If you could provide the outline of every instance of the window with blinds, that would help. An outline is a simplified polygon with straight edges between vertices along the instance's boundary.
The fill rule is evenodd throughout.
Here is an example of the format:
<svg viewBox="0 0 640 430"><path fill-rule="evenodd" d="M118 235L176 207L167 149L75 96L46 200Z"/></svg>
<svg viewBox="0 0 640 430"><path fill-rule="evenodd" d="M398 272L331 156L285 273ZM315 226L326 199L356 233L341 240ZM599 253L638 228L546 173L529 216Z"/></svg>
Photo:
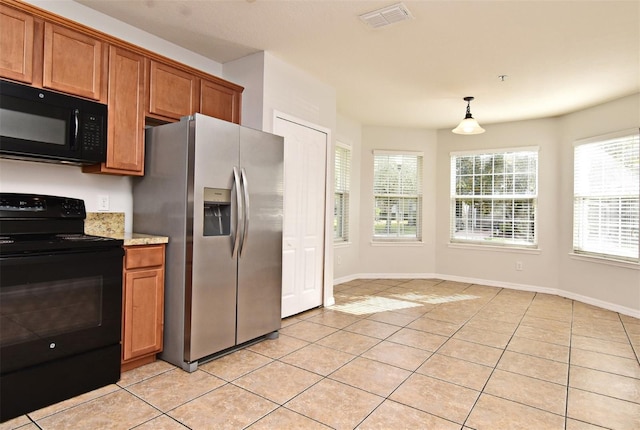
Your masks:
<svg viewBox="0 0 640 430"><path fill-rule="evenodd" d="M451 153L451 190L450 241L457 242L492 245L536 247L537 243L536 211L538 187L538 148L523 148L498 151Z"/></svg>
<svg viewBox="0 0 640 430"><path fill-rule="evenodd" d="M350 182L351 158L351 148L338 142L335 151L335 169L334 192L335 197L334 210L334 220L333 224L334 230L334 242L347 242L349 239L349 202Z"/></svg>
<svg viewBox="0 0 640 430"><path fill-rule="evenodd" d="M637 262L640 260L639 250L640 214L640 141L638 129L577 142L574 148L574 215L573 252Z"/></svg>
<svg viewBox="0 0 640 430"><path fill-rule="evenodd" d="M373 184L374 204L374 223L373 240L380 240L417 241L421 240L422 206L422 166L423 154L418 152L402 152L374 151L374 180Z"/></svg>

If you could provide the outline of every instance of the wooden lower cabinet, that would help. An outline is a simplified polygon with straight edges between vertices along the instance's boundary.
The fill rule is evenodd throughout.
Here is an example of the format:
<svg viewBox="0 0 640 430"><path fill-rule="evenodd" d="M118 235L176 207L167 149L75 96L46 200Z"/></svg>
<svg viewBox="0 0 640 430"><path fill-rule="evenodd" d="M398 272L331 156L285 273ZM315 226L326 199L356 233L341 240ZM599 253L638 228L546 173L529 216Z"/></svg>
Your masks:
<svg viewBox="0 0 640 430"><path fill-rule="evenodd" d="M121 371L126 371L154 361L157 353L161 352L163 347L164 295L165 244L158 245L147 245L125 246L123 289L122 359Z"/></svg>

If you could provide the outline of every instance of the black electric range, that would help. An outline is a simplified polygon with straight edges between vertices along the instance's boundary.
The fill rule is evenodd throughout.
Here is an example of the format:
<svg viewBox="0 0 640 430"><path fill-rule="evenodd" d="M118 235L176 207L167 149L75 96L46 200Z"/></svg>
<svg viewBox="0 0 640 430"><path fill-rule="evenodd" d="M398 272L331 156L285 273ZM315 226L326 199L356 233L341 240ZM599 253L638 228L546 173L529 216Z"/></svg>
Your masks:
<svg viewBox="0 0 640 430"><path fill-rule="evenodd" d="M84 234L85 206L82 199L31 194L0 193L0 422L118 381L120 377L122 301L123 240Z"/></svg>
<svg viewBox="0 0 640 430"><path fill-rule="evenodd" d="M123 240L84 234L84 221L86 217L85 205L83 200L65 197L12 193L0 193L0 256L13 255L23 253L31 253L61 251L68 251L75 252L87 249L122 246Z"/></svg>

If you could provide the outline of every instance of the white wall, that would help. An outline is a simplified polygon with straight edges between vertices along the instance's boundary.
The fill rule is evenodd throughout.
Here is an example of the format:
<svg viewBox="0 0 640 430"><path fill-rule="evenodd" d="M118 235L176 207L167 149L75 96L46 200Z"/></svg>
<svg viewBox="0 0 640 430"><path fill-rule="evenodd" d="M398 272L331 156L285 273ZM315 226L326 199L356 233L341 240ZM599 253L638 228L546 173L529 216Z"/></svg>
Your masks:
<svg viewBox="0 0 640 430"><path fill-rule="evenodd" d="M132 204L131 185L130 178L110 175L82 174L80 167L73 166L25 161L0 159L0 191L52 195L84 199L87 212L98 212L98 195L109 195L110 212L131 212Z"/></svg>
<svg viewBox="0 0 640 430"><path fill-rule="evenodd" d="M358 260L355 273L366 273L370 276L395 276L399 277L416 276L433 273L436 267L436 257L434 252L436 205L436 132L428 130L365 126L362 131L361 162L360 216L355 225L359 225ZM423 224L423 242L408 244L372 243L373 221L373 153L375 149L417 151L424 152L423 167L423 203L422 208Z"/></svg>
<svg viewBox="0 0 640 430"><path fill-rule="evenodd" d="M361 233L359 227L361 220L360 204L361 174L361 154L362 128L361 124L342 115L338 115L337 122L336 140L351 147L350 201L348 217L349 229L349 238L348 242L334 246L334 259L333 263L335 280L350 276L354 273L358 273L360 260L359 247Z"/></svg>
<svg viewBox="0 0 640 430"><path fill-rule="evenodd" d="M321 82L307 73L284 62L272 54L265 51L264 56L264 93L263 130L269 132L273 131L273 112L276 110L323 127L330 129L335 135L336 123L336 94L335 89Z"/></svg>
<svg viewBox="0 0 640 430"><path fill-rule="evenodd" d="M224 78L244 87L242 95L241 124L255 129L262 130L263 124L264 98L264 52L258 52L258 53L246 56L237 60L223 64Z"/></svg>

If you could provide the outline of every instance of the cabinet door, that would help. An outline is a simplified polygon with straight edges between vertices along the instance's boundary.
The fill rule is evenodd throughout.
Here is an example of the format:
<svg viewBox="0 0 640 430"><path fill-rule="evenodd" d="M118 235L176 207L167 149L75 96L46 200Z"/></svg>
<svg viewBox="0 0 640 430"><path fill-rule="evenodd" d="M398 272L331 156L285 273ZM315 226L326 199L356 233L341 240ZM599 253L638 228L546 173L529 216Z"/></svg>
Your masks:
<svg viewBox="0 0 640 430"><path fill-rule="evenodd" d="M229 88L213 82L205 80L201 80L200 107L200 113L235 123L240 123L240 93Z"/></svg>
<svg viewBox="0 0 640 430"><path fill-rule="evenodd" d="M108 139L106 167L105 171L111 173L118 173L110 170L114 169L129 174L143 175L144 165L144 57L124 49L112 46L109 49L108 121Z"/></svg>
<svg viewBox="0 0 640 430"><path fill-rule="evenodd" d="M44 36L44 56L43 87L49 88L72 94L97 100L102 100L103 48L103 43L93 37L50 23L45 23Z"/></svg>
<svg viewBox="0 0 640 430"><path fill-rule="evenodd" d="M1 5L0 6L0 76L28 83L32 83L33 54L34 20L32 16L23 12Z"/></svg>
<svg viewBox="0 0 640 430"><path fill-rule="evenodd" d="M149 102L148 109L149 113L160 116L177 120L184 116L194 114L197 110L197 103L198 81L197 77L188 73L159 62L150 60L149 85Z"/></svg>
<svg viewBox="0 0 640 430"><path fill-rule="evenodd" d="M155 269L125 272L123 320L123 337L122 348L124 361L141 356L158 352L162 350L163 327L163 312L164 302L163 298L164 284L164 268Z"/></svg>

